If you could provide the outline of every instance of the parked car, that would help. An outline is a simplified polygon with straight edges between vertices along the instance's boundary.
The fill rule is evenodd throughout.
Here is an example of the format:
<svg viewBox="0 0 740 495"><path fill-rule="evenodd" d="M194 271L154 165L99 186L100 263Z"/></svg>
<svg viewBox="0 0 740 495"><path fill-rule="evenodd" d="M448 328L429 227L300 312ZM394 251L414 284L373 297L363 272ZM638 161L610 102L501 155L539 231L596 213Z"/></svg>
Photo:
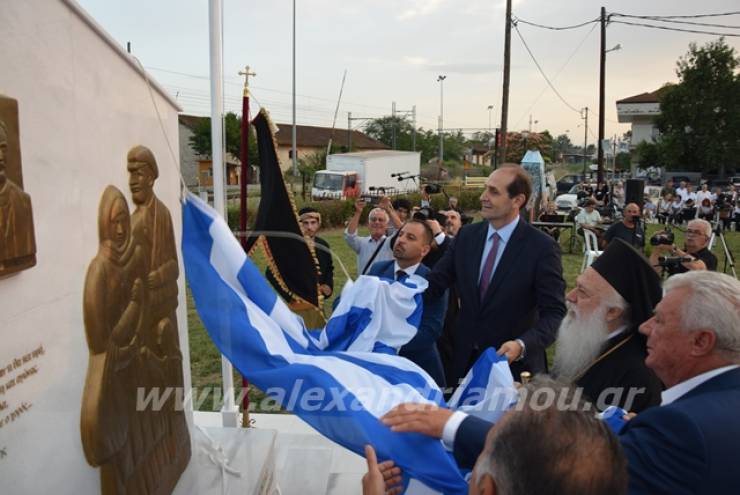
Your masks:
<svg viewBox="0 0 740 495"><path fill-rule="evenodd" d="M574 186L581 183L583 180L583 174L569 174L560 178L556 183L557 187L557 194L561 194L566 193Z"/></svg>

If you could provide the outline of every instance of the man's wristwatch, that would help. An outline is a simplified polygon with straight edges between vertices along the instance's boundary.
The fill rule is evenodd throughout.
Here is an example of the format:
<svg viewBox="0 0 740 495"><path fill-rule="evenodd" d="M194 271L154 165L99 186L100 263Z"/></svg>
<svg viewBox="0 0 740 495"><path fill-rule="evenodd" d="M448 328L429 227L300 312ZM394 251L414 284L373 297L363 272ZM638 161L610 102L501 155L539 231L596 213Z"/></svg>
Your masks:
<svg viewBox="0 0 740 495"><path fill-rule="evenodd" d="M516 341L521 347L521 352L519 356L513 361L520 361L524 359L526 354L526 347L522 339L515 339L515 343Z"/></svg>

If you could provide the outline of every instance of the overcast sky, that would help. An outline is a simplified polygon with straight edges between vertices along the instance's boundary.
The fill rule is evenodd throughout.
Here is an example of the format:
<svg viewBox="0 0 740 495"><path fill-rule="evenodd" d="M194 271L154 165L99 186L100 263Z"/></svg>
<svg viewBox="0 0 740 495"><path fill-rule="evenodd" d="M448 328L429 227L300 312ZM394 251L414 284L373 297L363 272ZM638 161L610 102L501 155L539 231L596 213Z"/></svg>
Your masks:
<svg viewBox="0 0 740 495"><path fill-rule="evenodd" d="M297 123L331 126L343 72L348 71L337 126L347 128L347 111L358 117L377 117L390 114L393 100L401 111L416 105L418 126L436 129L440 106L440 87L436 76L444 73L444 128L489 128L489 105L493 105L492 126L500 123L505 0L297 0ZM187 113L209 115L208 0L78 0L81 5L120 43L132 42L132 51L166 89L174 94ZM256 101L268 109L278 123L291 121L292 0L224 0L224 61L226 109L239 112L243 79L236 73L248 63L258 74L251 84ZM607 30L607 48L620 43L623 49L607 54L606 135L621 134L630 127L617 123L615 100L650 91L676 79L676 60L686 52L691 41L703 44L718 36L667 31L611 23ZM519 23L519 30L542 68L567 103L574 108L590 107L589 143L597 133L599 28L595 23L574 30L550 31ZM602 3L609 12L636 15L687 15L739 11L738 0L657 0L649 2L642 0L514 0L513 15L527 21L554 26L572 25L598 18ZM509 129L526 130L532 115L534 131L548 129L554 136L567 131L574 141L583 142L582 119L550 90L513 29ZM733 32L740 34L740 15L686 20L738 26ZM719 28L671 24L680 28L723 31ZM740 38L727 37L727 41L740 52ZM626 21L650 22L636 19L621 18ZM253 101L252 112L260 107Z"/></svg>

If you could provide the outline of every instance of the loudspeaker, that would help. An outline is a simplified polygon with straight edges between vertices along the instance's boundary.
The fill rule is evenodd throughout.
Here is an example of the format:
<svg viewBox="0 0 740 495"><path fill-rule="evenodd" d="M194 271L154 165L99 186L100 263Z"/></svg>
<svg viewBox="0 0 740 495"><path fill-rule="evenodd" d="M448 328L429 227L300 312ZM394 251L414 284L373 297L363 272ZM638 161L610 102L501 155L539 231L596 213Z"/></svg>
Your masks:
<svg viewBox="0 0 740 495"><path fill-rule="evenodd" d="M645 184L645 180L641 179L627 179L625 185L625 205L631 203L637 203L642 211Z"/></svg>

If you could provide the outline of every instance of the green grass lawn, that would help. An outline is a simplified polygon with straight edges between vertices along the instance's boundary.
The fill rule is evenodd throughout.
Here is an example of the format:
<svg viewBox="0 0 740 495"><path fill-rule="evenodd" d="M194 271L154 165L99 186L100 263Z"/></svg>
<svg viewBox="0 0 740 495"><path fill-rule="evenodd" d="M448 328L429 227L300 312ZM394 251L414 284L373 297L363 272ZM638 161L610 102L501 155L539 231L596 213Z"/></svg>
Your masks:
<svg viewBox="0 0 740 495"><path fill-rule="evenodd" d="M204 328L195 310L189 289L187 296L188 308L188 320L192 383L199 393L203 390L218 390L221 385L221 364L220 355ZM343 229L333 229L321 232L321 236L328 241L335 255L335 288L334 295L339 293L347 278L336 257L341 260L352 278L356 277L356 259L354 253L343 240ZM563 231L560 241L563 252L562 259L564 276L568 291L573 287L581 266L583 257L579 250L581 245L578 245L574 254L567 253L569 235L569 231ZM740 233L728 232L726 238L731 253L735 256L740 252ZM265 397L261 392L251 387L249 393L250 401L260 410ZM209 394L207 399L197 409L212 411L218 404L220 397ZM719 261L718 269L723 270L725 257L721 246L717 240L713 251ZM684 241L684 234L676 229L676 245L682 245ZM659 229L659 225L652 224L648 226L648 237ZM264 260L259 256L255 256L255 262L264 269ZM334 296L326 302L326 313L329 313ZM241 384L241 378L235 374L235 385ZM548 353L551 358L552 346Z"/></svg>

